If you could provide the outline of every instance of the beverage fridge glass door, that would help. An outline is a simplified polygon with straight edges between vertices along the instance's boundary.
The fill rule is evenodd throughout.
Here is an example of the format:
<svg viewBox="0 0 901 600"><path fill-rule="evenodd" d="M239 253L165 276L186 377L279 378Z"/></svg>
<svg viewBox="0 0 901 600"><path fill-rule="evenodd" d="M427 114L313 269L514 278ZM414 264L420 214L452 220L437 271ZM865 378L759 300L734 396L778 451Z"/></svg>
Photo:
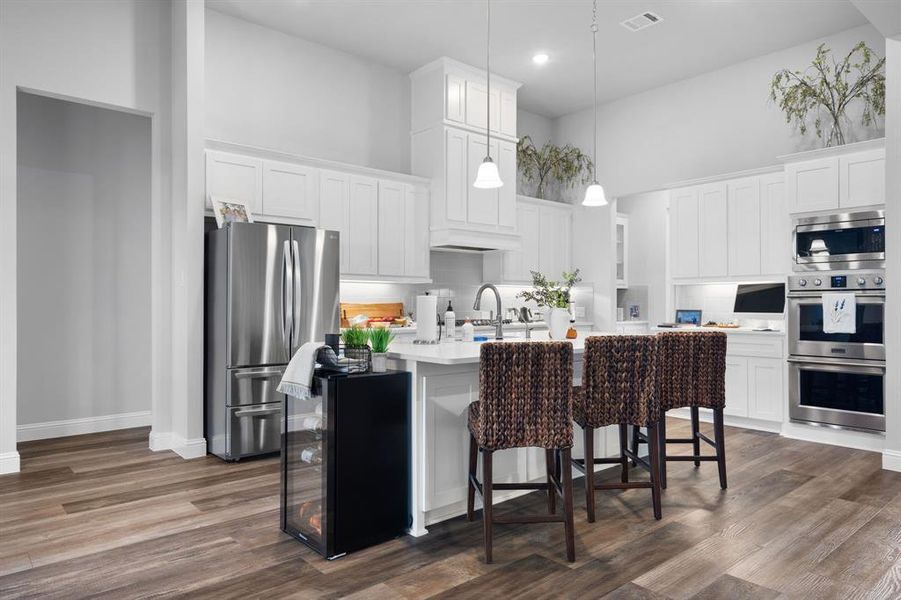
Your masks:
<svg viewBox="0 0 901 600"><path fill-rule="evenodd" d="M323 341L327 333L339 332L339 232L322 230L305 227L293 227L292 252L293 311L291 339L292 354L304 343L311 341Z"/></svg>
<svg viewBox="0 0 901 600"><path fill-rule="evenodd" d="M327 417L323 397L317 396L304 400L287 395L284 427L285 437L283 446L282 477L282 529L288 533L300 538L319 552L324 554L328 521L326 488L328 463L327 456L326 421Z"/></svg>
<svg viewBox="0 0 901 600"><path fill-rule="evenodd" d="M229 367L284 364L290 359L289 337L286 326L286 286L290 284L285 266L291 262L285 251L290 251L291 228L287 226L239 223L229 227L228 259L229 263L227 287L228 301L228 319L227 354Z"/></svg>

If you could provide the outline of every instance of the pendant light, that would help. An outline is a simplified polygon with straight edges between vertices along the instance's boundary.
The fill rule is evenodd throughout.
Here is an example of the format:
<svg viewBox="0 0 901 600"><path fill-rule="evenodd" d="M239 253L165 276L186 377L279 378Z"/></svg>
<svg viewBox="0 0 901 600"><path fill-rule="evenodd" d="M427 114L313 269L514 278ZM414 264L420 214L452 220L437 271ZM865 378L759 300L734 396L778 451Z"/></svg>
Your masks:
<svg viewBox="0 0 901 600"><path fill-rule="evenodd" d="M486 134L487 138L486 149L486 156L483 160L478 169L476 179L473 184L474 188L485 189L493 189L502 187L503 183L500 178L497 166L490 156L490 145L491 141L490 130L490 29L491 25L490 0L487 0L487 42L486 63L487 81L486 104Z"/></svg>
<svg viewBox="0 0 901 600"><path fill-rule="evenodd" d="M586 190L582 205L589 207L594 207L605 206L608 204L603 187L597 182L597 163L598 159L597 146L598 116L597 81L597 70L596 41L598 28L597 21L597 0L593 1L593 15L591 28L593 39L593 64L594 86L594 147L592 172L593 176L593 180Z"/></svg>

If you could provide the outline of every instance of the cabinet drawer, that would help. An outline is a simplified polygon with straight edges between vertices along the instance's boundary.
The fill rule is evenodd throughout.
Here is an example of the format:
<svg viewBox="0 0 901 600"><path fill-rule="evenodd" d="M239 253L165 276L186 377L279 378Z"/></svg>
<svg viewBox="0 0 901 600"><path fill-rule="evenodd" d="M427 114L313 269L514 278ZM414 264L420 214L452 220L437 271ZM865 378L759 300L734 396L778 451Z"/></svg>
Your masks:
<svg viewBox="0 0 901 600"><path fill-rule="evenodd" d="M739 334L734 333L728 334L727 349L727 356L734 356L759 357L783 358L783 338L780 336L758 336L754 334Z"/></svg>

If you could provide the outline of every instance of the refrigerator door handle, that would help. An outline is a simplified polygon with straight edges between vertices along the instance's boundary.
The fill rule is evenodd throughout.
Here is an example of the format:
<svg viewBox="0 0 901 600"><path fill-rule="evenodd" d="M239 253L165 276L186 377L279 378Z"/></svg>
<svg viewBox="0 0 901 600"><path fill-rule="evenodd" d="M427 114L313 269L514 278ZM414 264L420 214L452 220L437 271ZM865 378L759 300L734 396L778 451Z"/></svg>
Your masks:
<svg viewBox="0 0 901 600"><path fill-rule="evenodd" d="M283 284L283 324L284 340L286 352L289 359L292 355L291 332L293 329L294 314L293 309L293 291L294 285L293 281L294 271L290 242L285 239L283 250L284 261Z"/></svg>
<svg viewBox="0 0 901 600"><path fill-rule="evenodd" d="M302 342L301 338L302 304L303 293L302 284L301 262L300 247L298 240L293 239L292 242L293 275L292 273L293 293L293 299L292 304L293 314L291 334L292 342L295 348L299 348Z"/></svg>

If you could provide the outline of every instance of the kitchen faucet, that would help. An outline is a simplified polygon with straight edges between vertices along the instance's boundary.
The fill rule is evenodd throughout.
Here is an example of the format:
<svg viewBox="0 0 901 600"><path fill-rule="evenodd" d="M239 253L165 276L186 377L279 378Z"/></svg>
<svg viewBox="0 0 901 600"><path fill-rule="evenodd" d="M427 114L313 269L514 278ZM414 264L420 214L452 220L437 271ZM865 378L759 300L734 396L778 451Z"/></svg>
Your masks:
<svg viewBox="0 0 901 600"><path fill-rule="evenodd" d="M495 285L487 283L480 287L476 294L473 310L480 310L481 300L482 295L485 290L489 289L493 291L496 298L497 308L496 313L497 317L496 326L496 333L495 338L499 340L503 339L503 313L501 297L499 292Z"/></svg>

